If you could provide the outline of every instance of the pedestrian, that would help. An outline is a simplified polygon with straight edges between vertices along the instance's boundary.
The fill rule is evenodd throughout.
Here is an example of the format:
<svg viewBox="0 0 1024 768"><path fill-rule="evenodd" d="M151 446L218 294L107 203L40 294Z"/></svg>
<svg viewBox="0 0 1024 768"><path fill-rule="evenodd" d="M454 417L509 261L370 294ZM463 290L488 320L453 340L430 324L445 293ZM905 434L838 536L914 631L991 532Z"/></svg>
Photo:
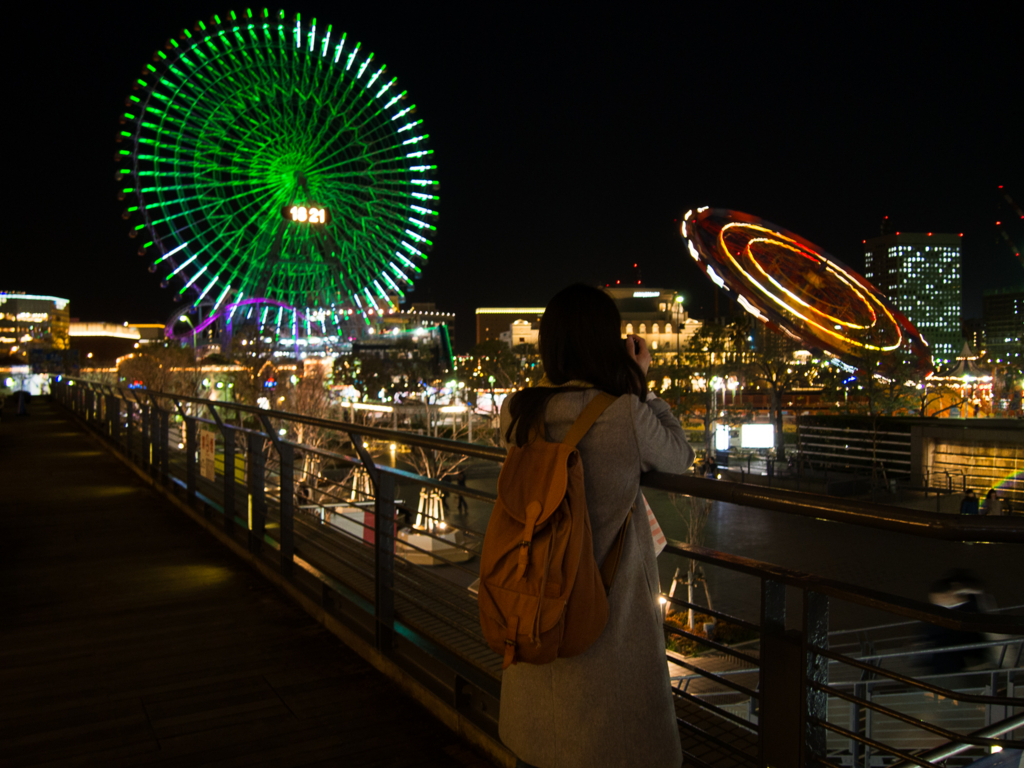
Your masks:
<svg viewBox="0 0 1024 768"><path fill-rule="evenodd" d="M999 516L1004 515L1002 501L993 487L987 494L980 513L986 515Z"/></svg>
<svg viewBox="0 0 1024 768"><path fill-rule="evenodd" d="M464 514L468 512L468 505L463 494L459 493L458 496L457 509L460 514ZM457 475L457 485L462 489L466 489L466 475L464 471L460 471Z"/></svg>
<svg viewBox="0 0 1024 768"><path fill-rule="evenodd" d="M984 633L966 630L952 629L929 623L925 625L926 643L936 650L926 658L925 662L932 674L951 674L985 664L989 657L988 648L961 648L982 643L988 639ZM993 598L984 590L982 582L972 572L960 569L953 569L943 578L933 584L929 591L929 601L934 605L962 612L977 613L991 612L996 607Z"/></svg>
<svg viewBox="0 0 1024 768"><path fill-rule="evenodd" d="M960 515L979 515L979 501L973 489L969 489L961 503L960 508Z"/></svg>
<svg viewBox="0 0 1024 768"><path fill-rule="evenodd" d="M581 654L540 665L516 662L502 673L499 732L504 743L519 757L520 764L540 768L594 768L643 765L647 768L677 768L681 762L681 749L665 655L665 643L658 600L660 589L652 535L645 514L631 516L609 598L609 616L601 636ZM541 320L539 346L546 375L539 385L507 398L501 409L501 435L506 443L526 444L532 428L542 426L547 440L561 441L586 406L601 390L617 397L579 443L596 563L603 563L634 503L644 509L639 487L640 473L653 470L680 473L690 466L694 454L668 405L648 391L645 377L652 360L645 340L632 334L621 340L619 312L611 298L599 289L577 284L558 293L549 303Z"/></svg>

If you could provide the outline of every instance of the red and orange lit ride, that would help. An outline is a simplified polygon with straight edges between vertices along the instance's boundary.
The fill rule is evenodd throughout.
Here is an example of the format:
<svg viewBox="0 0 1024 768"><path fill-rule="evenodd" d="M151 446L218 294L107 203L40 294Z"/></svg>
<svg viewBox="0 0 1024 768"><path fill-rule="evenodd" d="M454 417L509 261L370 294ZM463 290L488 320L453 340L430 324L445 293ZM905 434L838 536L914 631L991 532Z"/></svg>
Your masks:
<svg viewBox="0 0 1024 768"><path fill-rule="evenodd" d="M822 350L853 366L862 367L867 360L903 349L915 356L922 371L932 370L931 352L917 329L868 281L813 243L776 225L739 211L705 208L686 212L681 229L689 252L708 277L755 317L807 346L811 351Z"/></svg>

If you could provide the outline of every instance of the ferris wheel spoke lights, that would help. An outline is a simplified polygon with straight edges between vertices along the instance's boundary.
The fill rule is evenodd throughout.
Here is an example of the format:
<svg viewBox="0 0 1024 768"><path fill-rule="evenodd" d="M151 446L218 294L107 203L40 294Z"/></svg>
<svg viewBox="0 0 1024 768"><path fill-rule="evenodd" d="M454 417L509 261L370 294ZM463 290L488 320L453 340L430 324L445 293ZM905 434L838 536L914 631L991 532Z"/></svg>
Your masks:
<svg viewBox="0 0 1024 768"><path fill-rule="evenodd" d="M324 322L329 317L391 312L419 274L436 227L438 198L428 136L407 95L377 56L327 25L249 10L198 23L158 51L133 86L119 139L133 146L119 151L118 160L131 160L131 181L119 194L136 200L124 214L142 218L130 234L149 234L140 251L153 251L150 269L179 282L178 294L193 303L213 300L214 309L253 310L245 301L265 300L280 310L293 307L295 323ZM303 308L325 308L328 314L315 315Z"/></svg>

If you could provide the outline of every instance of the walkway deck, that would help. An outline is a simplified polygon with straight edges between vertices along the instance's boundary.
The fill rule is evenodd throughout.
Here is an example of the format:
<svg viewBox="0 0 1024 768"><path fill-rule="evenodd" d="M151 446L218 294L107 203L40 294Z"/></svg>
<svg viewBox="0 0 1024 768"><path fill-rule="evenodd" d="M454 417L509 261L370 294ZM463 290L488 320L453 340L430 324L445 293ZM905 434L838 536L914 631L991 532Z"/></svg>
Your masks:
<svg viewBox="0 0 1024 768"><path fill-rule="evenodd" d="M26 418L6 409L0 428L0 766L65 765L481 766L490 765L389 681L144 484L80 430L55 406L37 399Z"/></svg>

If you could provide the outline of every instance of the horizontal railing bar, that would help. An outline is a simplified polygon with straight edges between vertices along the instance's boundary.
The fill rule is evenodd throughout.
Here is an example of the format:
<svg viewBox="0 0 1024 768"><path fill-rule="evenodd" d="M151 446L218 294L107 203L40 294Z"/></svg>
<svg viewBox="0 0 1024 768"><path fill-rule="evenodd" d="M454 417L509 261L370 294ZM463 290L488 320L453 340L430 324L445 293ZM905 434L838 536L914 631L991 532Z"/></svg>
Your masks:
<svg viewBox="0 0 1024 768"><path fill-rule="evenodd" d="M851 464L857 462L868 462L879 463L883 460L881 458L864 455L821 451L801 450L801 457L827 457L840 459L847 464ZM878 450L876 454L894 454L894 456L883 456L886 465L893 464L911 465L911 459L895 458L895 456L905 456L906 452L901 452ZM807 463L811 463L808 459Z"/></svg>
<svg viewBox="0 0 1024 768"><path fill-rule="evenodd" d="M758 726L736 715L725 710L710 702L701 699L695 695L685 691L673 690L674 694L691 701L695 703L703 709L709 709L718 715L755 734L757 734L759 730Z"/></svg>
<svg viewBox="0 0 1024 768"><path fill-rule="evenodd" d="M810 756L813 765L822 766L825 768L845 768L845 766L832 762L825 758L818 756Z"/></svg>
<svg viewBox="0 0 1024 768"><path fill-rule="evenodd" d="M975 703L1009 706L1020 706L1020 699L987 695L961 693L912 678L890 670L868 664L813 646L809 646L810 650L822 656L868 672L875 673L900 683L953 700ZM990 674L1000 670L981 670L975 674Z"/></svg>
<svg viewBox="0 0 1024 768"><path fill-rule="evenodd" d="M671 652L666 652L666 658L669 662L673 663L697 673L700 677L711 680L744 695L754 699L760 699L760 693L737 683L734 683L715 673L701 668L679 658Z"/></svg>
<svg viewBox="0 0 1024 768"><path fill-rule="evenodd" d="M718 675L719 677L734 676L745 674L754 674L756 675L760 673L760 669L756 667L749 667L740 669L728 670L723 670L712 674ZM678 676L680 680L693 680L706 676L699 674ZM673 663L680 663L676 656L668 655L675 652L667 652L667 657ZM760 694L754 692L755 697Z"/></svg>
<svg viewBox="0 0 1024 768"><path fill-rule="evenodd" d="M811 444L865 444L871 446L884 445L897 446L909 449L912 443L909 435L903 440L884 439L884 437L895 437L888 434L884 435L883 439L872 439L871 433L867 432L865 437L850 436L834 433L827 433L809 434L801 437L800 446ZM824 441L822 442L810 442L812 441Z"/></svg>
<svg viewBox="0 0 1024 768"><path fill-rule="evenodd" d="M916 758L906 753L883 744L873 739L861 736L850 731L813 716L808 716L808 722L818 725L842 736L870 747L910 762L924 768L942 768L936 764L923 759Z"/></svg>
<svg viewBox="0 0 1024 768"><path fill-rule="evenodd" d="M688 631L667 623L663 623L664 629L674 634L686 637L701 645L705 645L744 661L755 665L759 665L759 661L755 658L744 653L737 651L731 647L706 638L701 637Z"/></svg>
<svg viewBox="0 0 1024 768"><path fill-rule="evenodd" d="M959 740L977 746L999 746L999 741L990 739L971 739L933 724L921 719L912 717L877 703L844 692L827 685L822 685L811 682L812 687L835 697L871 710L919 729L927 731L946 739L953 740Z"/></svg>
<svg viewBox="0 0 1024 768"><path fill-rule="evenodd" d="M395 620L395 631L447 666L468 682L495 698L500 698L500 681L478 667L462 660L450 651L401 621ZM371 617L376 617L376 612L373 603L328 574L322 572L311 564L297 556L293 559L302 568L333 590L347 599Z"/></svg>
<svg viewBox="0 0 1024 768"><path fill-rule="evenodd" d="M760 632L760 627L757 625L742 619L705 607L694 604L677 597L668 595L663 593L662 595L668 603L694 609L694 610L729 622L750 630Z"/></svg>
<svg viewBox="0 0 1024 768"><path fill-rule="evenodd" d="M741 556L669 540L665 550L681 557L695 559L749 575L774 579L790 585L818 592L850 602L921 620L948 628L1004 634L1024 634L1024 617L1006 617L952 610L898 596L817 577ZM703 481L713 484L717 481Z"/></svg>
<svg viewBox="0 0 1024 768"><path fill-rule="evenodd" d="M172 394L151 390L142 389L132 391L144 391L153 396L175 399L179 401L204 405L211 404L215 407L253 415L286 420L332 430L399 442L410 445L449 452L460 453L477 458L496 461L503 461L506 453L503 449L442 438L432 438L398 430L390 430L359 425L351 422L315 418L298 414L236 403L228 403L208 400L184 395ZM73 378L76 383L89 386L94 382ZM129 400L122 389L118 388L122 400Z"/></svg>
<svg viewBox="0 0 1024 768"><path fill-rule="evenodd" d="M1024 642L1024 638L1011 638L1002 640L987 641L983 642L930 648L920 648L912 650L887 653L881 653L856 657L859 661L879 660L895 658L901 658L926 654L934 654L955 651L974 650L1014 645Z"/></svg>
<svg viewBox="0 0 1024 768"><path fill-rule="evenodd" d="M756 763L756 756L751 755L738 747L719 738L697 726L685 721L682 718L676 717L677 726L682 728L695 734L700 738L726 750L731 753L749 761L752 766ZM751 723L747 727L754 727ZM703 708L703 702L700 702L701 707Z"/></svg>
<svg viewBox="0 0 1024 768"><path fill-rule="evenodd" d="M993 736L999 736L1005 733L1014 731L1024 726L1024 713L1004 720L971 733L970 737L980 737L985 738ZM944 760L970 749L971 745L956 742L956 743L944 745L926 752L923 756L931 760ZM1003 747L1019 748L1024 747L1024 742L1010 740L1003 742ZM890 766L890 768L907 768L905 762L897 765Z"/></svg>
<svg viewBox="0 0 1024 768"><path fill-rule="evenodd" d="M825 431L834 434L842 434L846 432L864 434L872 434L872 430L866 430L851 428L828 426L824 426L805 424L801 424L797 426L800 431L809 430ZM911 438L911 434L907 432L880 431L873 434L902 437Z"/></svg>
<svg viewBox="0 0 1024 768"><path fill-rule="evenodd" d="M642 475L641 484L646 487L780 512L933 538L955 541L1024 543L1024 518L946 515L852 500L841 500L826 496L708 479L692 476L650 472Z"/></svg>

